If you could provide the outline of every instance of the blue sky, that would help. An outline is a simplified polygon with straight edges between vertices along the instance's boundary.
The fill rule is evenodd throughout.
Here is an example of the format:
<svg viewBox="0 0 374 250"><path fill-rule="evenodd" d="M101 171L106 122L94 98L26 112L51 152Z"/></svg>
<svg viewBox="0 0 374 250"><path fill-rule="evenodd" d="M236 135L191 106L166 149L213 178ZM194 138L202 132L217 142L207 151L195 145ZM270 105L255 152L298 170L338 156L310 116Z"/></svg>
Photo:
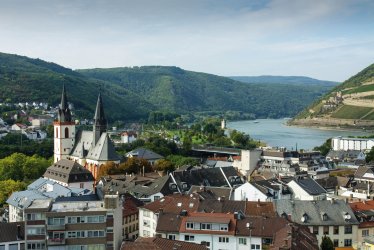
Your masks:
<svg viewBox="0 0 374 250"><path fill-rule="evenodd" d="M73 1L41 0L0 0L0 51L28 56L54 62L73 69L82 68L154 65L173 65L190 70L227 76L234 75L303 75L326 80L343 81L374 62L374 1L370 0L205 0L77 0Z"/></svg>

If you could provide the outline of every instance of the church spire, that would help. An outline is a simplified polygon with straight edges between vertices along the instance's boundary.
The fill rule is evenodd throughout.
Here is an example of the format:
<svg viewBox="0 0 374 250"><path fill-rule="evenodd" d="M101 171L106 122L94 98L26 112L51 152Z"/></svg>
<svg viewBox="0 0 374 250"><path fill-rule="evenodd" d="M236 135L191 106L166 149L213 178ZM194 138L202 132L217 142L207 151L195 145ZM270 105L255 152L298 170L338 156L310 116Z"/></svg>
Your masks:
<svg viewBox="0 0 374 250"><path fill-rule="evenodd" d="M105 117L102 99L101 93L100 91L98 98L95 112L93 130L94 134L94 138L93 142L95 146L97 142L98 141L102 134L102 133L106 132L107 128L107 121Z"/></svg>
<svg viewBox="0 0 374 250"><path fill-rule="evenodd" d="M61 101L58 112L58 121L61 122L70 122L72 121L71 112L69 108L68 101L66 93L65 84L63 84L63 87Z"/></svg>

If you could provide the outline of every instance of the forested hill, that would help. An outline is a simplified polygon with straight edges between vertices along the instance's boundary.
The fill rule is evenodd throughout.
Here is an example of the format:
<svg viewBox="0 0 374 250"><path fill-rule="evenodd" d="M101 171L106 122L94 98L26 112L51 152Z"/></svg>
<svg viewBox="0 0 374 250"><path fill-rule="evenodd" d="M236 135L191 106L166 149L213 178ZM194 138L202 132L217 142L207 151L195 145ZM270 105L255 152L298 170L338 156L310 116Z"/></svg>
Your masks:
<svg viewBox="0 0 374 250"><path fill-rule="evenodd" d="M75 71L43 60L8 54L0 53L0 102L13 102L38 101L47 102L52 105L57 105L60 100L62 85L66 85L70 102L74 104L76 112L88 118L92 117L100 87L102 89L106 113L110 121L147 119L149 112L154 111L168 111L180 113L212 111L219 113L234 111L241 113L250 114L257 118L278 117L286 117L294 115L320 96L324 94L327 90L318 86L304 86L280 84L247 84L224 77L208 74L188 71L175 67L150 66L126 68L99 69L79 70Z"/></svg>
<svg viewBox="0 0 374 250"><path fill-rule="evenodd" d="M222 112L231 110L254 114L258 118L272 118L292 116L301 110L317 98L330 90L332 86L325 87L317 86L290 85L270 84L248 84L233 80L229 78L204 73L200 73L188 71L175 67L147 66L141 67L79 70L78 72L92 78L111 82L140 94L159 109L163 109L172 110L176 112L197 111L215 111Z"/></svg>
<svg viewBox="0 0 374 250"><path fill-rule="evenodd" d="M308 77L302 76L277 76L265 75L263 76L230 76L231 79L243 82L250 83L262 83L267 84L271 83L280 84L285 84L306 85L318 85L322 87L325 87L330 88L339 84L338 82L320 80Z"/></svg>

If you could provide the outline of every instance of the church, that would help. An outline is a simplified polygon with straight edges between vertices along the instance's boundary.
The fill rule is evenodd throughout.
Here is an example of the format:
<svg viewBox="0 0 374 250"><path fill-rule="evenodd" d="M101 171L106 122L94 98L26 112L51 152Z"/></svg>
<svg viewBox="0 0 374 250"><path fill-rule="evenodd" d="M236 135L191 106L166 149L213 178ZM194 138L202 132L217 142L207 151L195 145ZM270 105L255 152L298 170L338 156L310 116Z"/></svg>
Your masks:
<svg viewBox="0 0 374 250"><path fill-rule="evenodd" d="M71 111L68 104L65 86L63 86L61 101L58 111L57 121L54 122L54 163L64 159L70 160L78 163L90 171L94 177L96 179L100 166L111 161L115 163L120 163L120 158L116 152L113 144L107 132L107 121L105 117L103 103L101 93L99 93L94 118L93 127L93 131L77 130L75 122L72 119Z"/></svg>

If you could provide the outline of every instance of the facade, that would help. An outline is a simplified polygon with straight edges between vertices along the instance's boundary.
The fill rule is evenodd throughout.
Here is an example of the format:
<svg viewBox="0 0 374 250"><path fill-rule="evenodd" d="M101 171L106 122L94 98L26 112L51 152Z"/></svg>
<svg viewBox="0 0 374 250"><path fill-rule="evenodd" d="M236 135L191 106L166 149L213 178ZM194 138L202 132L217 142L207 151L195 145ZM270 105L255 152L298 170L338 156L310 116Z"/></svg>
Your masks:
<svg viewBox="0 0 374 250"><path fill-rule="evenodd" d="M61 102L58 112L58 119L54 123L54 161L55 163L62 159L72 160L77 162L89 170L96 179L98 171L100 166L110 161L117 163L121 162L119 156L116 154L113 143L109 137L107 130L107 121L105 117L101 94L99 94L94 118L93 131L76 131L75 123L72 119L71 113L67 99L65 87L63 87Z"/></svg>
<svg viewBox="0 0 374 250"><path fill-rule="evenodd" d="M320 245L322 241L322 237L326 235L331 239L335 247L351 247L357 240L357 235L359 222L357 220L349 205L341 200L316 200L312 201L294 200L275 200L275 205L278 215L289 219L293 222L308 227L311 233L315 234L318 241L318 245Z"/></svg>
<svg viewBox="0 0 374 250"><path fill-rule="evenodd" d="M262 152L262 150L258 149L254 149L252 150L241 150L241 155L240 160L234 160L232 165L242 174L247 177L252 174L252 173L255 169L257 167L258 163L260 160Z"/></svg>
<svg viewBox="0 0 374 250"><path fill-rule="evenodd" d="M144 203L143 202L128 194L124 194L126 195L123 195L122 203L123 207L123 226L122 235L124 240L134 240L138 238L139 232L139 207L144 205Z"/></svg>
<svg viewBox="0 0 374 250"><path fill-rule="evenodd" d="M374 235L374 201L372 200L367 200L369 201L364 201L349 203L350 206L359 222L359 224L357 234L357 242L354 242L354 246L358 249L364 249L368 247L367 244L368 243L367 239Z"/></svg>
<svg viewBox="0 0 374 250"><path fill-rule="evenodd" d="M119 249L122 239L121 235L122 221L122 210L119 201L118 195L106 195L103 201L92 199L72 198L56 200L56 201L37 200L25 210L26 238L26 250L31 249L65 250L86 249L104 250L113 249Z"/></svg>
<svg viewBox="0 0 374 250"><path fill-rule="evenodd" d="M137 135L136 132L132 131L126 131L121 134L121 143L131 143L137 139Z"/></svg>
<svg viewBox="0 0 374 250"><path fill-rule="evenodd" d="M357 150L361 151L366 150L370 150L374 145L374 138L352 138L336 137L331 139L331 146L334 151L338 151L343 150L345 151L350 150Z"/></svg>

